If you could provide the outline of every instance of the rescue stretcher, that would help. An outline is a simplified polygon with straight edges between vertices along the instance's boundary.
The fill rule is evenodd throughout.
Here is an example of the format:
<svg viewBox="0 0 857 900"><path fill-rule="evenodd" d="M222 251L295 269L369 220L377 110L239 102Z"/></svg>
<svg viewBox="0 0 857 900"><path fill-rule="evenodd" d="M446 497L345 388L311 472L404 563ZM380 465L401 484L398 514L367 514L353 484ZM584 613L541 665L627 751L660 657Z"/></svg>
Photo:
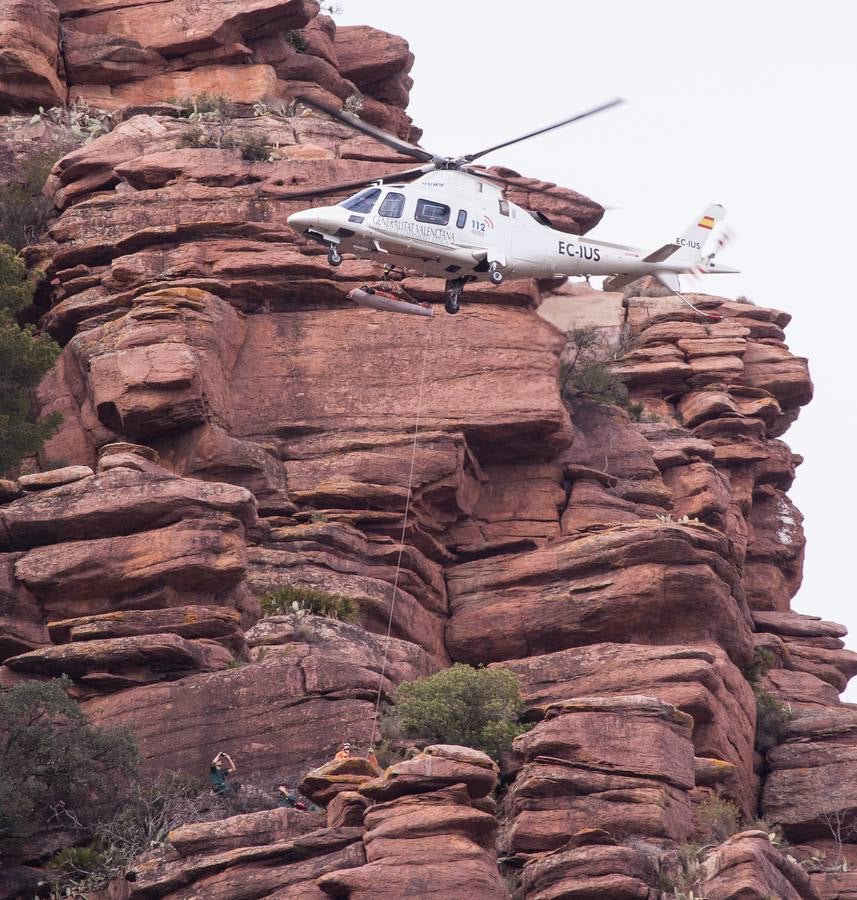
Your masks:
<svg viewBox="0 0 857 900"><path fill-rule="evenodd" d="M358 306L380 310L426 317L433 317L434 311L430 304L401 296L382 288L376 288L365 286L354 289L347 295L348 299Z"/></svg>

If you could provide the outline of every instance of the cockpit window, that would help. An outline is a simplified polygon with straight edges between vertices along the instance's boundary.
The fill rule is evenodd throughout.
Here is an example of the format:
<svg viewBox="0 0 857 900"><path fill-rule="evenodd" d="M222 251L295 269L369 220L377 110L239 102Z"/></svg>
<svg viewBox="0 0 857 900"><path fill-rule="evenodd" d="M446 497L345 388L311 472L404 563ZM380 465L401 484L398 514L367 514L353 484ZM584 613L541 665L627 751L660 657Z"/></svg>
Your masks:
<svg viewBox="0 0 857 900"><path fill-rule="evenodd" d="M364 190L344 201L341 205L345 208L356 213L365 214L370 213L381 192L380 188L369 188Z"/></svg>
<svg viewBox="0 0 857 900"><path fill-rule="evenodd" d="M449 206L432 201L423 199L418 199L414 218L418 221L436 225L445 225L449 222L450 212Z"/></svg>
<svg viewBox="0 0 857 900"><path fill-rule="evenodd" d="M378 214L385 217L398 218L401 216L404 207L405 199L404 194L392 191L387 193L385 198L379 209Z"/></svg>

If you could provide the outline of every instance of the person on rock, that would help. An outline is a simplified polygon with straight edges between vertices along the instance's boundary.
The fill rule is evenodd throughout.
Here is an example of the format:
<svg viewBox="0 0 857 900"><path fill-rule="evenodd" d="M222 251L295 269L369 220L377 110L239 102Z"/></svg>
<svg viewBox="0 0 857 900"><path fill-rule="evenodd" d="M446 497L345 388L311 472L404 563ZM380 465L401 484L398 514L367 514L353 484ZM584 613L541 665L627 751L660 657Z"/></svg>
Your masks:
<svg viewBox="0 0 857 900"><path fill-rule="evenodd" d="M336 754L334 758L336 760L342 760L350 758L352 756L351 749L351 744L348 742L343 742L340 750Z"/></svg>
<svg viewBox="0 0 857 900"><path fill-rule="evenodd" d="M229 780L231 775L236 772L237 768L230 755L224 752L219 752L212 761L209 774L209 780L213 794L221 796L237 794L240 788L240 783Z"/></svg>
<svg viewBox="0 0 857 900"><path fill-rule="evenodd" d="M367 754L366 759L374 765L380 768L376 754L373 746L370 745Z"/></svg>
<svg viewBox="0 0 857 900"><path fill-rule="evenodd" d="M306 805L300 800L297 793L290 789L288 782L281 782L277 787L278 792L277 805L281 807L303 810L307 809Z"/></svg>

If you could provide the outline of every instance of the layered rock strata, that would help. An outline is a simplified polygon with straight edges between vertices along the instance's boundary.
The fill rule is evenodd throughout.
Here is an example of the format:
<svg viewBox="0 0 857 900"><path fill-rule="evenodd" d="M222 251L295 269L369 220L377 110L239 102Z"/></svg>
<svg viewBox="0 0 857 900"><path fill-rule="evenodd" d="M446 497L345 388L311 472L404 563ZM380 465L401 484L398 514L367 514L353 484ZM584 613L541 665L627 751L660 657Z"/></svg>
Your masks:
<svg viewBox="0 0 857 900"><path fill-rule="evenodd" d="M370 28L339 29L306 0L151 6L40 1L25 10L0 2L0 20L28 23L12 54L0 38L0 111L79 96L116 112L117 128L58 161L47 186L58 217L44 242L26 255L46 271L35 310L64 352L37 392L40 411L62 411L65 424L20 479L0 481L0 684L64 673L95 722L134 726L148 772L205 772L214 751L227 748L248 780L266 789L324 765L344 738L366 746L376 735L374 711L402 683L457 661L503 666L517 673L532 729L503 764L507 793L499 814L488 796L498 777L490 762L464 749L435 748L386 772L319 772L328 820L275 813L173 835L169 852L139 862L133 897L508 896L497 869L496 839L519 897L654 897L675 847L691 839L695 807L713 795L735 801L749 822L760 811L810 850L834 857L829 824L855 815L852 708L837 697L857 668L839 626L789 612L803 570L802 518L787 496L800 460L780 438L813 392L806 364L784 344L787 313L702 295L692 299L717 319L702 319L674 298L608 295L577 286L513 281L498 288L468 286L463 314L420 322L347 306L345 294L374 275L367 263L348 259L337 270L286 225L289 191L374 176L412 163L337 124L279 107L306 91L337 106L360 93L364 119L417 140L406 110L413 59L404 41ZM705 896L848 896L847 871L804 876L765 838L748 831L716 849L700 877ZM642 417L578 397L565 404L557 384L566 328L597 325ZM191 125L169 99L219 92L234 101L234 138L265 137L272 159L248 162L237 149L179 147ZM359 605L359 625L288 615L260 618L259 598L285 585L349 595ZM594 226L603 210L584 196L503 171L517 182L509 197L576 233ZM758 696L782 702L788 720L773 744L754 751ZM409 277L407 290L436 305L442 298L442 282Z"/></svg>

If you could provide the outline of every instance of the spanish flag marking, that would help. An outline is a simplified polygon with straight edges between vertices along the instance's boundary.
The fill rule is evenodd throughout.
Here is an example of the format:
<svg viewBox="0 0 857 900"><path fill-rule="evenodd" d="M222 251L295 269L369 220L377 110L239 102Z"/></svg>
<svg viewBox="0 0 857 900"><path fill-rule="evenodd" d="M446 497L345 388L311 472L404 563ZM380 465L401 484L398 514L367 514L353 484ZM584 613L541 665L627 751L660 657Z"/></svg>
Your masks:
<svg viewBox="0 0 857 900"><path fill-rule="evenodd" d="M708 229L712 229L716 221L710 216L704 216L698 224L698 226Z"/></svg>

